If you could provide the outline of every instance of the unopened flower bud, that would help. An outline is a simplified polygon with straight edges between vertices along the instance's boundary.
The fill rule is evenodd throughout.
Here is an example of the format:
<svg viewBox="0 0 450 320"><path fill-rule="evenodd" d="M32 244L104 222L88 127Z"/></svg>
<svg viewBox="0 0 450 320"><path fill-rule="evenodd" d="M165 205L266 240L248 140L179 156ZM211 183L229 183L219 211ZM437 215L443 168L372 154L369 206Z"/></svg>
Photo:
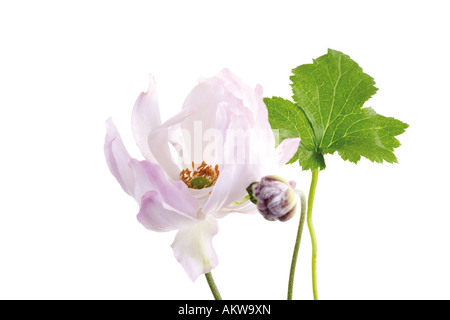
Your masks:
<svg viewBox="0 0 450 320"><path fill-rule="evenodd" d="M277 176L265 176L258 182L252 183L247 189L250 196L250 200L256 204L257 204L257 208L264 218L271 221L277 220L286 221L293 217L297 210L296 194L289 182Z"/></svg>

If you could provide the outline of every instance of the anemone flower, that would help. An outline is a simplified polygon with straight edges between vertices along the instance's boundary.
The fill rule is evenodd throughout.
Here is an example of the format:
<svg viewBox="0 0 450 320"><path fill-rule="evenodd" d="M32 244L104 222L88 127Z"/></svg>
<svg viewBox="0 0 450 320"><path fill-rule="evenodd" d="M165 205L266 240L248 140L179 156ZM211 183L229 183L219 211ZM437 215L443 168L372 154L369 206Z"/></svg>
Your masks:
<svg viewBox="0 0 450 320"><path fill-rule="evenodd" d="M248 185L277 170L292 157L298 148L299 139L286 139L275 148L275 138L270 126L261 86L257 85L254 89L244 83L228 70L224 69L215 77L201 80L188 95L180 113L161 124L155 80L150 76L148 91L140 94L134 106L131 125L135 140L145 159L140 161L130 157L112 120L108 119L106 124L105 155L110 170L126 193L136 200L140 208L136 218L146 229L161 232L177 230L172 246L175 257L193 281L202 274L210 275L210 271L219 264L211 239L218 231L217 218L221 218L231 212L256 212L256 206L245 198Z"/></svg>

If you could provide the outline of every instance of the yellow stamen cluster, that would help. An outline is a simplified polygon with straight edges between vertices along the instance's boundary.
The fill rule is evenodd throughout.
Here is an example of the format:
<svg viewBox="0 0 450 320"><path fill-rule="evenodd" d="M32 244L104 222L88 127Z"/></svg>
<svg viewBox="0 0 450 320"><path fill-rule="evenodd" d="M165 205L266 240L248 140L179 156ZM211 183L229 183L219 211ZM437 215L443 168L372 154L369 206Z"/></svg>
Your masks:
<svg viewBox="0 0 450 320"><path fill-rule="evenodd" d="M192 171L187 168L181 171L180 176L180 180L184 182L189 188L197 189L201 189L205 187L213 186L215 183L219 175L219 169L217 164L214 168L210 165L208 165L203 161L201 165L196 169L193 161L192 164ZM201 180L200 179L206 182L210 182L200 187L199 186L191 182Z"/></svg>

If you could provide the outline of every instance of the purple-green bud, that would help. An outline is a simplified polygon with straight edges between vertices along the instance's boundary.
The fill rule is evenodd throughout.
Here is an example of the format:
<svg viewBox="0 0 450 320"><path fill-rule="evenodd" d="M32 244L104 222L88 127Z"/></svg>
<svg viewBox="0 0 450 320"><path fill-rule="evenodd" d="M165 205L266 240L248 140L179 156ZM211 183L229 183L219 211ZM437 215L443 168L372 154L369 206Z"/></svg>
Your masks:
<svg viewBox="0 0 450 320"><path fill-rule="evenodd" d="M293 217L297 210L297 203L296 194L289 182L277 176L264 176L260 182L252 183L247 189L251 201L257 204L257 208L264 218L270 221L278 220L281 221L286 221Z"/></svg>

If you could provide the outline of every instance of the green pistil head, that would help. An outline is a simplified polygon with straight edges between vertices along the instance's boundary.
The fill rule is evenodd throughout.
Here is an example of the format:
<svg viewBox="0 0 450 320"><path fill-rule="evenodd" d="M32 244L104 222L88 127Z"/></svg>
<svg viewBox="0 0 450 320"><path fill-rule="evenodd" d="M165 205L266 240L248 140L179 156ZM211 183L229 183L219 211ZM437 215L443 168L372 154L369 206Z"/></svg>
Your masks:
<svg viewBox="0 0 450 320"><path fill-rule="evenodd" d="M211 182L207 179L204 177L194 177L190 182L190 184L191 188L196 189L202 189L206 187L210 187L211 186Z"/></svg>

